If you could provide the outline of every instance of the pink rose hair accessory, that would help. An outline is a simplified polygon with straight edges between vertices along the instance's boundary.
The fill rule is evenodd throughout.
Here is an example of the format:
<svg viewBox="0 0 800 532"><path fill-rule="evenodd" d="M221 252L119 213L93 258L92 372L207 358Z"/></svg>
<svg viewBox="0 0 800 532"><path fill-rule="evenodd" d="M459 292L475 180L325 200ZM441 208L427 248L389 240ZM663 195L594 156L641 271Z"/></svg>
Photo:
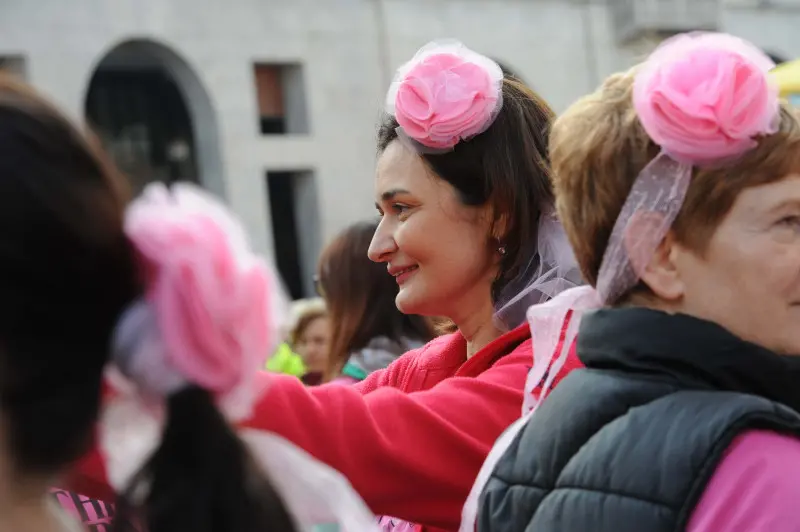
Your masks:
<svg viewBox="0 0 800 532"><path fill-rule="evenodd" d="M465 503L460 532L471 532L474 528L480 494L497 462L547 394L564 364L576 337L582 314L614 302L635 286L639 279L638 269L647 263L671 227L683 204L695 166L735 164L735 159L757 146L758 138L775 133L779 122L778 90L771 83L767 73L775 64L756 47L731 35L711 33L694 33L675 37L664 42L641 67L634 80L633 103L642 126L661 151L638 175L615 223L599 270L596 288L582 286L565 290L549 301L530 307L526 315L532 330L534 364L526 380L522 417L503 434L489 454ZM641 217L648 217L648 231L631 241L630 225Z"/></svg>
<svg viewBox="0 0 800 532"><path fill-rule="evenodd" d="M451 151L460 142L474 137L487 130L494 121L502 106L502 92L503 72L499 65L490 59L471 50L459 42L450 40L431 42L419 50L412 60L400 67L386 97L386 111L397 119L399 137L410 142L416 150L425 153L440 153Z"/></svg>
<svg viewBox="0 0 800 532"><path fill-rule="evenodd" d="M120 317L113 340L112 367L108 373L117 394L105 404L100 423L100 444L110 485L121 493L160 445L165 423L165 398L192 385L215 394L220 409L232 423L247 418L262 389L254 389L255 376L279 342L282 322L288 314L288 305L276 274L250 249L242 226L216 198L201 189L184 183L169 188L155 183L127 208L124 230L139 254L145 281L145 294ZM336 524L342 532L376 531L375 518L344 477L277 434L253 429L236 429L258 467L264 470L301 530L313 530L316 526ZM139 490L134 495L137 505L147 496Z"/></svg>
<svg viewBox="0 0 800 532"><path fill-rule="evenodd" d="M636 75L633 91L633 101L638 117L651 139L673 158L696 165L713 164L740 155L755 146L757 137L774 133L777 129L777 120L779 108L779 89L765 73L775 66L771 59L751 44L732 35L712 33L694 33L675 37L665 42L654 52Z"/></svg>
<svg viewBox="0 0 800 532"><path fill-rule="evenodd" d="M171 190L160 184L153 184L127 209L125 231L139 253L146 284L144 299L133 305L121 319L117 331L117 365L147 395L166 396L190 384L216 393L228 414L236 418L248 415L254 397L249 384L277 343L280 322L287 313L280 311L286 304L276 278L261 259L250 250L243 229L218 201L205 191L187 184L174 185Z"/></svg>

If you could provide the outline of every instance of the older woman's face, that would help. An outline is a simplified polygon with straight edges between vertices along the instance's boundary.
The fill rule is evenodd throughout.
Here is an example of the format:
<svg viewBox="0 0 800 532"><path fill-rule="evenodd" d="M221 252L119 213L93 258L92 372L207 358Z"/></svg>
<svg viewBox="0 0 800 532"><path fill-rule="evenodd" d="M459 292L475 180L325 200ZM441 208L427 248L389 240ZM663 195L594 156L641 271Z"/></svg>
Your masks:
<svg viewBox="0 0 800 532"><path fill-rule="evenodd" d="M458 322L478 313L485 307L491 311L491 283L496 275L496 246L491 245L491 221L486 208L469 207L462 204L455 189L448 183L432 175L420 157L397 140L387 147L378 162L376 185L376 203L382 218L369 249L369 256L373 261L386 263L389 274L395 276L399 289L395 303L403 313L448 317Z"/></svg>
<svg viewBox="0 0 800 532"><path fill-rule="evenodd" d="M693 253L677 253L675 263L684 286L683 309L687 313L716 322L738 336L782 354L800 354L800 175L792 175L781 181L744 190L711 239L706 253L701 258Z"/></svg>

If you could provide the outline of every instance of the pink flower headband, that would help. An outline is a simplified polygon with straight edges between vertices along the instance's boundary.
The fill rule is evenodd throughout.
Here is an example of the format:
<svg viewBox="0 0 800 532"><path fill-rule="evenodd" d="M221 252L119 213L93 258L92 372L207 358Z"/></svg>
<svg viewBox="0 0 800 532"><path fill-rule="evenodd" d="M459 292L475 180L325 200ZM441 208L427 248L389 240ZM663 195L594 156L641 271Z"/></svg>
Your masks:
<svg viewBox="0 0 800 532"><path fill-rule="evenodd" d="M452 150L460 141L469 139L487 130L496 118L502 106L502 69L494 61L471 50L457 41L436 41L426 45L417 52L413 59L398 69L395 79L388 92L386 100L386 110L399 122L398 135L407 140L419 151L427 153L440 153Z"/></svg>
<svg viewBox="0 0 800 532"><path fill-rule="evenodd" d="M222 411L231 422L248 418L261 390L255 388L256 375L279 342L282 320L288 315L288 306L276 275L249 247L243 228L219 201L201 189L183 183L169 188L154 183L127 209L124 231L139 253L146 282L144 298L134 303L120 318L114 338L113 369L109 373L118 394L105 405L100 425L100 446L105 458L109 482L120 493L160 444L164 420L164 398L194 384L215 394ZM270 474L270 479L297 523L309 529L324 523L338 523L341 530L349 532L376 530L373 516L343 476L274 433L242 428L239 433L257 465Z"/></svg>
<svg viewBox="0 0 800 532"><path fill-rule="evenodd" d="M143 300L133 305L122 317L117 328L115 361L147 396L164 397L192 384L217 394L230 415L235 418L248 415L254 397L250 385L253 375L259 370L279 338L280 320L285 317L285 302L276 278L263 261L250 250L243 228L212 195L190 185L176 185L170 190L158 183L147 187L142 197L132 203L126 215L125 231L140 255L147 284Z"/></svg>
<svg viewBox="0 0 800 532"><path fill-rule="evenodd" d="M617 219L602 260L596 289L586 286L568 289L549 301L529 308L527 318L532 330L534 363L526 381L522 416L498 441L483 466L464 507L461 531L473 530L478 500L485 483L497 462L544 398L564 364L576 337L582 314L616 300L638 283L639 275L630 258L631 242L624 241L630 223L643 214L654 214L660 225L634 244L637 261L648 261L670 229L682 206L691 180L693 167L735 163L735 159L757 146L757 138L777 132L779 122L778 88L770 83L767 73L775 64L751 43L726 34L696 33L677 36L664 42L648 59L635 76L633 91L633 103L641 123L650 138L661 147L661 152L638 175ZM563 326L571 313L565 333ZM536 389L541 390L539 398L534 395Z"/></svg>

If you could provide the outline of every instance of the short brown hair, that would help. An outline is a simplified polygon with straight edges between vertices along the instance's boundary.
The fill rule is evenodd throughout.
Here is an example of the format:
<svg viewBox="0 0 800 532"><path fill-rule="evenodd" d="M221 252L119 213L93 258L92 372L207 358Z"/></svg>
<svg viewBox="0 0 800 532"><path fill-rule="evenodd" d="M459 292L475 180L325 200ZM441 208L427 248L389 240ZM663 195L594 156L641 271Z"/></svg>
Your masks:
<svg viewBox="0 0 800 532"><path fill-rule="evenodd" d="M638 119L632 100L634 70L613 75L595 92L574 103L554 124L550 141L557 210L573 248L585 280L594 286L611 231L638 174L661 150L648 136ZM800 172L800 124L789 104L783 104L780 113L780 125L778 133L759 139L758 146L733 164L714 168L695 168L684 203L672 227L677 240L702 254L714 231L731 208L739 193L746 188L777 181L794 172Z"/></svg>

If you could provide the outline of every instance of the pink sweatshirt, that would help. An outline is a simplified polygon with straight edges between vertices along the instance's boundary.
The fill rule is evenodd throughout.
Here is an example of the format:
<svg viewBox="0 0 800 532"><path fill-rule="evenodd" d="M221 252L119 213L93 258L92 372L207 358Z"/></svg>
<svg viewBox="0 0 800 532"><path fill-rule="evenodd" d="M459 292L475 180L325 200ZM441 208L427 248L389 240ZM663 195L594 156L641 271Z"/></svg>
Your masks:
<svg viewBox="0 0 800 532"><path fill-rule="evenodd" d="M762 430L754 430L737 437L731 444L709 483L689 522L687 532L789 532L800 531L800 439Z"/></svg>
<svg viewBox="0 0 800 532"><path fill-rule="evenodd" d="M101 501L83 496L76 493L56 488L52 488L50 492L66 512L78 522L90 530L95 530L99 531L110 530L111 524L113 517L113 508L109 505Z"/></svg>

